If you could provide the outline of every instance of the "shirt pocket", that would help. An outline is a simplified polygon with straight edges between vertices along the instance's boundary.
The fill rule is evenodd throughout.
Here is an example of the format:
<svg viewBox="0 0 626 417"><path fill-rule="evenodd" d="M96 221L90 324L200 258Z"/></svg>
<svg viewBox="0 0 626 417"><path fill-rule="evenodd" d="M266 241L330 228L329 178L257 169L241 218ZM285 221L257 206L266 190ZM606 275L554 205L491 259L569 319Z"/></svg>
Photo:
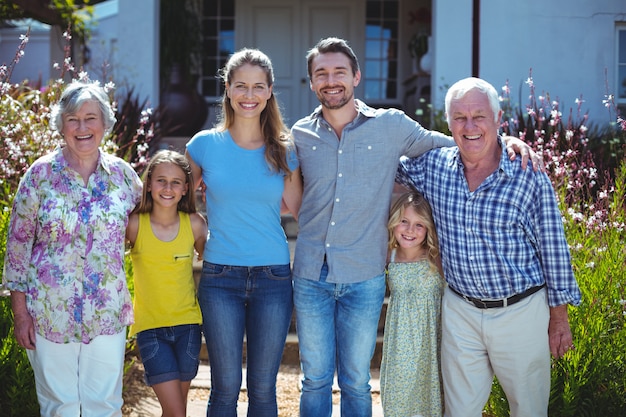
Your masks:
<svg viewBox="0 0 626 417"><path fill-rule="evenodd" d="M338 169L338 157L337 150L326 144L319 143L298 147L298 157L302 174L305 178L324 179L334 179Z"/></svg>
<svg viewBox="0 0 626 417"><path fill-rule="evenodd" d="M384 175L381 171L385 170L393 156L385 149L384 142L378 142L358 143L354 145L352 159L352 172L356 178L363 179L379 179ZM397 162L399 163L399 158Z"/></svg>

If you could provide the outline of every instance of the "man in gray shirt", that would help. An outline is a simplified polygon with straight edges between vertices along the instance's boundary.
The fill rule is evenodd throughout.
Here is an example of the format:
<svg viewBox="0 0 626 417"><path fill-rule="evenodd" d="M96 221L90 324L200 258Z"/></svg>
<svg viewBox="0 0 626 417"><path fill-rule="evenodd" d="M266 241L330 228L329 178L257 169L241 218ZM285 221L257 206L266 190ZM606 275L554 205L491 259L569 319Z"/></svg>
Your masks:
<svg viewBox="0 0 626 417"><path fill-rule="evenodd" d="M344 39L328 38L320 41L307 55L310 86L322 104L311 115L300 120L292 128L303 178L303 198L299 216L299 228L294 261L294 294L301 363L304 376L300 407L301 417L330 417L332 412L332 385L336 369L341 390L341 412L344 417L371 417L370 364L376 344L377 328L385 293L386 225L395 176L400 156L417 156L435 147L454 146L452 138L426 129L397 109L373 109L354 97L354 88L359 84L361 76L357 57ZM529 149L523 142L513 139L516 148L526 157Z"/></svg>

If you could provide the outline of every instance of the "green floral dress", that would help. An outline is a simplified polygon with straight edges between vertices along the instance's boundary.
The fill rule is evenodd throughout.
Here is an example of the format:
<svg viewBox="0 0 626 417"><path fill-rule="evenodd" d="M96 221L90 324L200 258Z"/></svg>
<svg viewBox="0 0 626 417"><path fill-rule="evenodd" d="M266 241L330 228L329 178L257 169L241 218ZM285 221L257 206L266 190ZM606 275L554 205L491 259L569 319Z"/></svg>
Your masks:
<svg viewBox="0 0 626 417"><path fill-rule="evenodd" d="M396 263L394 250L388 269L388 283L390 290L390 298L387 311L384 333L383 352L380 374L382 404L385 417L442 417L442 399L439 362L440 356L441 299L443 292L444 282L438 273L430 267L428 261L423 261L408 263Z"/></svg>

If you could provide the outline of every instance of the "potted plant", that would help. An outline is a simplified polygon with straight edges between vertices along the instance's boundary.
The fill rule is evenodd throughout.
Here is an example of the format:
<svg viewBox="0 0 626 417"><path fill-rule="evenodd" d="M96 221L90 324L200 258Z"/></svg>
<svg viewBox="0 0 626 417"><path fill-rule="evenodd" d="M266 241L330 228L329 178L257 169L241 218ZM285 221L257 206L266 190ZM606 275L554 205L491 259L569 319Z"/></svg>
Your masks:
<svg viewBox="0 0 626 417"><path fill-rule="evenodd" d="M410 55L413 59L413 72L417 73L420 68L420 61L423 56L428 52L429 48L429 35L424 32L416 32L410 39L408 44L408 48Z"/></svg>

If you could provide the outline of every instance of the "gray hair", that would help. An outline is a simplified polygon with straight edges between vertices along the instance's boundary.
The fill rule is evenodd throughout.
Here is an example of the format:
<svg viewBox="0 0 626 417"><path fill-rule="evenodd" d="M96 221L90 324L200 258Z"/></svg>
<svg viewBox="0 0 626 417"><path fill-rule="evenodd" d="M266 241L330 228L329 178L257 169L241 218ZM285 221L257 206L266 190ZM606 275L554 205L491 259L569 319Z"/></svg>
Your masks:
<svg viewBox="0 0 626 417"><path fill-rule="evenodd" d="M110 99L102 86L97 82L72 81L64 90L59 101L52 106L50 120L50 127L60 133L63 129L63 115L76 113L86 101L95 101L99 106L101 111L104 124L105 134L107 134L112 130L116 120L115 114L110 103Z"/></svg>
<svg viewBox="0 0 626 417"><path fill-rule="evenodd" d="M488 98L492 110L494 114L494 121L498 123L500 109L500 103L497 91L491 84L479 78L473 77L469 77L456 82L447 91L445 98L445 107L446 119L449 125L450 123L450 115L449 111L452 100L459 99L463 97L472 90L477 90L485 94Z"/></svg>

